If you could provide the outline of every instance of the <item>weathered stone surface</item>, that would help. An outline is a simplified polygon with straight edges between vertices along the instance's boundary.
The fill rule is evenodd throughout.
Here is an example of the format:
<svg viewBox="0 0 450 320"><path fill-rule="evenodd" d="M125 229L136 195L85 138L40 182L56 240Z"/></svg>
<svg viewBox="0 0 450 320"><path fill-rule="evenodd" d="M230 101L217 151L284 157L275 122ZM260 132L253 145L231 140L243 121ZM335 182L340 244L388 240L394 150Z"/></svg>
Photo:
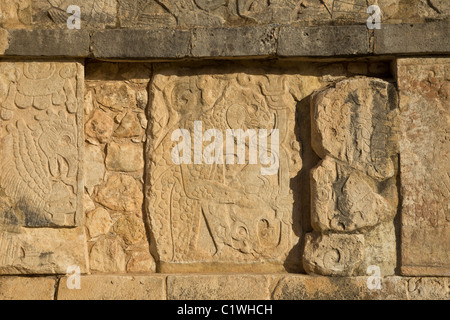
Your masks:
<svg viewBox="0 0 450 320"><path fill-rule="evenodd" d="M129 245L138 243L145 238L145 229L142 218L140 218L133 214L130 215L122 216L115 224L113 228L114 232L120 236L124 240L125 244Z"/></svg>
<svg viewBox="0 0 450 320"><path fill-rule="evenodd" d="M212 299L221 300L266 300L270 299L270 294L269 289L271 277L263 275L196 275L192 274L190 275L169 275L167 278L167 299L172 300L208 300Z"/></svg>
<svg viewBox="0 0 450 320"><path fill-rule="evenodd" d="M374 54L386 54L419 53L423 54L428 53L450 53L450 38L447 36L450 32L450 22L433 22L435 23L413 24L406 24L396 25L382 24L380 31L375 29L374 44Z"/></svg>
<svg viewBox="0 0 450 320"><path fill-rule="evenodd" d="M3 222L10 225L31 227L72 226L78 225L82 218L83 170L81 166L82 138L83 132L80 122L83 112L82 104L83 86L83 68L79 63L67 62L56 63L48 62L0 62L0 117L2 126L0 128L0 201L11 209L0 212Z"/></svg>
<svg viewBox="0 0 450 320"><path fill-rule="evenodd" d="M42 277L38 278L14 277L0 277L0 300L54 300L56 280L55 278Z"/></svg>
<svg viewBox="0 0 450 320"><path fill-rule="evenodd" d="M42 56L59 57L87 57L89 54L90 38L89 33L85 30L54 30L36 29L32 30L18 29L9 29L9 46L3 55L10 56L33 56L38 57Z"/></svg>
<svg viewBox="0 0 450 320"><path fill-rule="evenodd" d="M432 299L433 300L450 300L450 279L442 277L440 278L425 277L423 278L413 278L407 279L407 285L408 295L409 299L414 300Z"/></svg>
<svg viewBox="0 0 450 320"><path fill-rule="evenodd" d="M120 58L124 59L129 58L182 58L188 56L189 51L191 32L174 29L157 29L155 30L107 30L95 32L92 38L93 44L92 54L97 58Z"/></svg>
<svg viewBox="0 0 450 320"><path fill-rule="evenodd" d="M117 238L107 237L103 237L96 242L91 249L89 257L90 259L90 269L93 271L105 273L121 273L125 272L126 268L126 255L123 246L122 242Z"/></svg>
<svg viewBox="0 0 450 320"><path fill-rule="evenodd" d="M77 265L83 273L87 272L87 260L86 239L83 228L65 229L37 228L26 228L8 225L2 225L0 235L0 252L2 252L0 259L0 274L65 274L69 266Z"/></svg>
<svg viewBox="0 0 450 320"><path fill-rule="evenodd" d="M7 30L0 28L0 55L3 55L5 51L9 48L9 34Z"/></svg>
<svg viewBox="0 0 450 320"><path fill-rule="evenodd" d="M100 207L93 211L89 212L87 216L86 222L86 226L89 232L90 238L94 238L98 236L107 234L113 224L113 222L108 211Z"/></svg>
<svg viewBox="0 0 450 320"><path fill-rule="evenodd" d="M131 138L143 136L142 135L144 131L143 129L147 127L145 122L143 126L143 122L138 118L145 119L144 115L133 113L135 112L128 112L122 119L118 128L114 132L114 136L120 138ZM145 109L147 103L147 99L142 98L136 100L146 100L140 103L143 105L138 107ZM140 96L148 97L148 92L144 90L144 93L139 93Z"/></svg>
<svg viewBox="0 0 450 320"><path fill-rule="evenodd" d="M401 272L405 275L450 275L450 217L449 213L450 187L450 141L449 137L450 77L450 58L425 59L398 59L397 68L400 96L400 106L402 115L400 149L402 212L402 249Z"/></svg>
<svg viewBox="0 0 450 320"><path fill-rule="evenodd" d="M105 82L103 83L95 89L96 95L96 99L99 104L115 112L124 110L130 108L135 107L137 103L136 100L136 94L129 86L122 82L113 81L115 82Z"/></svg>
<svg viewBox="0 0 450 320"><path fill-rule="evenodd" d="M62 278L59 282L57 299L60 300L162 300L166 298L165 279L165 275L139 276L136 275L132 276L97 275L81 276L81 290L70 290L67 286L67 277Z"/></svg>
<svg viewBox="0 0 450 320"><path fill-rule="evenodd" d="M101 143L105 143L109 141L112 135L114 127L114 120L106 113L102 111L98 110L93 114L91 119L86 123L85 128L86 135L90 137L95 138Z"/></svg>
<svg viewBox="0 0 450 320"><path fill-rule="evenodd" d="M114 171L129 172L133 172L141 170L144 168L143 149L141 144L131 143L117 143L111 142L107 147L106 166L108 170Z"/></svg>
<svg viewBox="0 0 450 320"><path fill-rule="evenodd" d="M370 50L369 39L369 34L366 26L333 26L311 27L284 26L280 28L278 39L278 45L277 54L282 57L305 56L336 56L359 55L368 54Z"/></svg>
<svg viewBox="0 0 450 320"><path fill-rule="evenodd" d="M250 27L232 28L210 29L199 29L195 30L192 42L192 47L191 52L193 57L228 57L251 56L267 56L276 54L276 48L277 28L274 26L266 27Z"/></svg>
<svg viewBox="0 0 450 320"><path fill-rule="evenodd" d="M366 276L337 278L339 277L314 277L302 275L289 275L282 278L278 283L272 295L272 299L277 300L433 300L448 300L450 295L448 278L414 278L392 277L380 277L380 289L369 289L367 284L371 280Z"/></svg>
<svg viewBox="0 0 450 320"><path fill-rule="evenodd" d="M31 0L5 0L0 3L0 26L7 28L20 28L31 24Z"/></svg>
<svg viewBox="0 0 450 320"><path fill-rule="evenodd" d="M85 186L87 190L90 190L103 182L105 174L105 161L103 153L101 147L88 144L85 144Z"/></svg>
<svg viewBox="0 0 450 320"><path fill-rule="evenodd" d="M132 273L156 273L156 264L154 259L151 255L148 250L142 251L134 251L132 254L130 259L127 264L127 272Z"/></svg>
<svg viewBox="0 0 450 320"><path fill-rule="evenodd" d="M299 227L293 224L293 196L288 179L297 175L301 165L299 154L300 147L294 134L296 100L304 98L316 84L318 78L272 74L268 76L260 76L260 70L247 69L235 72L229 68L223 69L195 68L189 69L164 69L157 72L151 86L153 99L151 107L149 136L148 140L152 142L146 152L148 163L146 196L151 228L161 268L173 272L183 270L200 271L228 270L250 271L260 264L264 270L284 270L285 266L291 264L298 270L301 258L298 253L287 255L298 242L298 236L292 231ZM184 128L193 134L194 121L202 121L204 130L214 128L225 133L227 129L257 130L277 128L279 132L280 147L271 151L279 154L279 169L267 175L262 174L260 164L208 164L175 164L171 158L172 150L176 144L171 141L172 132L178 128ZM218 158L226 155L219 153Z"/></svg>
<svg viewBox="0 0 450 320"><path fill-rule="evenodd" d="M396 183L395 179L391 179L380 187L375 180L362 173L334 160L327 156L318 167L314 168L311 173L311 191L313 196L312 203L312 216L311 223L315 230L320 231L344 231L349 232L375 226L381 222L394 219L397 209L397 200Z"/></svg>
<svg viewBox="0 0 450 320"><path fill-rule="evenodd" d="M105 185L100 188L96 200L111 210L131 212L141 210L143 199L143 193L137 181L133 177L123 174L116 174L109 177Z"/></svg>
<svg viewBox="0 0 450 320"><path fill-rule="evenodd" d="M359 170L376 179L383 180L394 176L395 172L394 158L398 150L398 119L397 98L394 86L380 79L364 78L355 78L338 82L334 88L329 88L319 93L314 95L312 102L312 142L314 150L322 158L328 155L348 164L352 167Z"/></svg>
<svg viewBox="0 0 450 320"><path fill-rule="evenodd" d="M117 1L111 0L32 0L33 16L33 21L35 25L53 27L67 28L67 21L72 14L67 12L68 6L73 5L80 7L81 29L92 28L102 28L115 26L118 5Z"/></svg>
<svg viewBox="0 0 450 320"><path fill-rule="evenodd" d="M331 276L352 276L364 259L364 236L359 234L322 234L314 232L306 234L305 249L303 258L304 268L308 273L312 273Z"/></svg>

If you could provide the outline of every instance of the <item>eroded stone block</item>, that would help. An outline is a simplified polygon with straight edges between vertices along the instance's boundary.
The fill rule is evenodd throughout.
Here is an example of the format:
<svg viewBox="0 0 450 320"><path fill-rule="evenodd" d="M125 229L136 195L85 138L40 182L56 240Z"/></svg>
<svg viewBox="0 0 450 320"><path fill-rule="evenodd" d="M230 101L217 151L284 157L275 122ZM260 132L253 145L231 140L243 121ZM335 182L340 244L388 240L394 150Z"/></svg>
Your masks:
<svg viewBox="0 0 450 320"><path fill-rule="evenodd" d="M83 173L80 164L82 160L83 131L81 123L84 70L80 64L72 62L13 62L5 61L0 63L0 168L0 246L2 254L0 261L0 272L5 274L26 273L65 273L68 266L77 264L85 273L86 269L86 255L84 228L64 229L49 229L49 227L74 227L82 223Z"/></svg>
<svg viewBox="0 0 450 320"><path fill-rule="evenodd" d="M0 69L0 113L1 120L0 135L1 142L0 149L0 201L11 210L1 211L2 219L7 224L29 227L68 226L76 226L81 219L82 185L82 169L80 168L83 130L80 121L83 112L81 103L83 79L83 68L78 63L18 62L0 62Z"/></svg>
<svg viewBox="0 0 450 320"><path fill-rule="evenodd" d="M402 208L402 265L401 270L403 275L450 275L450 176L450 125L449 109L450 105L450 58L424 58L422 59L398 59L398 78L400 94L400 106L402 115L400 149Z"/></svg>
<svg viewBox="0 0 450 320"><path fill-rule="evenodd" d="M304 257L303 255L304 268L308 273L312 273L330 276L351 276L363 261L364 257L364 236L360 234L322 234L314 232L306 235Z"/></svg>
<svg viewBox="0 0 450 320"><path fill-rule="evenodd" d="M358 171L327 156L311 173L312 208L312 224L315 230L320 231L345 231L349 232L375 226L381 222L394 219L397 209L397 200L396 183L395 179L391 179L380 187L375 179L370 178L365 174Z"/></svg>
<svg viewBox="0 0 450 320"><path fill-rule="evenodd" d="M348 164L352 167L359 170L376 179L383 180L395 176L395 165L393 161L398 149L397 136L398 121L397 96L394 86L380 79L362 78L355 78L338 82L334 88L330 88L314 95L312 103L312 141L314 150L322 158L328 155Z"/></svg>
<svg viewBox="0 0 450 320"><path fill-rule="evenodd" d="M159 69L151 86L152 101L150 111L149 147L146 152L148 165L147 172L146 206L162 272L179 270L190 271L251 271L258 265L258 270L284 270L284 264L299 265L301 257L291 252L298 241L298 235L293 232L299 227L293 225L293 194L290 188L290 178L296 176L301 167L300 146L294 134L296 99L290 92L310 90L301 76L272 74L262 75L258 70L240 68L236 71L219 68L194 68L190 69ZM172 158L173 150L178 143L170 139L176 129L184 129L194 137L194 121L202 122L202 133L209 129L215 129L223 133L223 150L215 153L223 162L203 163L186 163L176 164ZM266 130L267 145L260 140L263 150L272 152L279 160L279 167L271 174L265 175L260 172L265 166L258 160L256 164L249 162L250 145L244 147L246 160L241 164L227 162L225 142L227 129L257 130ZM270 129L276 129L279 133L279 151L271 142ZM234 150L227 155L234 159L243 158ZM182 152L190 153L191 146ZM209 142L202 145L205 151Z"/></svg>

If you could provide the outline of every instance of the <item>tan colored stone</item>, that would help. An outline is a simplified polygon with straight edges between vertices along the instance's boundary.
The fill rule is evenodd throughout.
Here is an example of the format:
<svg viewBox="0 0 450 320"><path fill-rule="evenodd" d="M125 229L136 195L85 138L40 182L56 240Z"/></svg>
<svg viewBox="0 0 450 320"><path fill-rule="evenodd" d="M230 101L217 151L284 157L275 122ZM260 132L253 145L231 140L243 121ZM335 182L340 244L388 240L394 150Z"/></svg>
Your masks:
<svg viewBox="0 0 450 320"><path fill-rule="evenodd" d="M141 252L133 252L131 257L127 264L127 272L132 273L152 273L156 272L156 264L154 259L151 255L148 250L147 251Z"/></svg>
<svg viewBox="0 0 450 320"><path fill-rule="evenodd" d="M56 280L55 278L41 277L37 278L15 277L0 277L0 300L53 300L55 292Z"/></svg>
<svg viewBox="0 0 450 320"><path fill-rule="evenodd" d="M95 272L112 273L118 273L125 272L126 268L126 255L121 242L118 238L103 237L98 240L91 249L90 254L90 266L91 270Z"/></svg>
<svg viewBox="0 0 450 320"><path fill-rule="evenodd" d="M247 67L234 70L220 68L164 69L156 72L151 86L152 98L149 120L151 126L148 137L152 142L146 151L148 191L146 190L151 229L155 237L155 244L162 272L195 271L249 271L260 267L264 270L279 271L291 266L295 270L301 270L300 250L292 249L298 244L298 233L294 232L292 217L300 214L292 211L294 196L290 186L290 179L296 176L301 168L300 145L294 131L297 100L305 98L303 94L316 88L317 78L311 77L311 83L301 76L272 74L268 76L261 76L258 71ZM193 134L194 121L202 121L203 130L214 128L225 133L227 129L239 129L270 130L276 127L279 131L279 169L268 175L262 175L260 160L255 164L175 164L171 158L171 153L176 144L170 140L174 129L183 128ZM277 152L274 147L271 152Z"/></svg>
<svg viewBox="0 0 450 320"><path fill-rule="evenodd" d="M100 188L96 200L111 210L131 212L141 210L143 199L143 194L138 182L133 177L122 174L116 174L110 177L109 177L105 185Z"/></svg>
<svg viewBox="0 0 450 320"><path fill-rule="evenodd" d="M364 236L359 234L322 234L315 232L306 234L305 249L303 258L304 268L308 273L312 273L331 276L352 276L364 259Z"/></svg>
<svg viewBox="0 0 450 320"><path fill-rule="evenodd" d="M82 198L83 194L81 158L82 150L81 145L82 127L79 119L82 115L82 100L83 68L79 63L65 62L0 62L0 118L2 122L0 129L0 197L9 202L20 224L30 227L69 226L78 225L82 216Z"/></svg>
<svg viewBox="0 0 450 320"><path fill-rule="evenodd" d="M172 300L266 300L270 299L270 291L269 293L270 279L268 276L260 275L248 275L244 274L234 275L169 275L167 278L167 299Z"/></svg>
<svg viewBox="0 0 450 320"><path fill-rule="evenodd" d="M364 234L365 241L364 242L364 260L359 267L356 273L358 275L365 275L369 266L375 266L379 267L381 276L390 276L396 274L397 264L397 241L394 220L383 222L371 229L366 231Z"/></svg>
<svg viewBox="0 0 450 320"><path fill-rule="evenodd" d="M401 185L402 205L401 271L403 275L429 276L433 275L444 276L450 275L450 173L450 142L449 138L450 130L450 118L449 114L450 102L450 77L450 58L398 59L397 68L400 97L400 105L402 117L401 127L402 135L400 142Z"/></svg>
<svg viewBox="0 0 450 320"><path fill-rule="evenodd" d="M382 187L378 185L377 181L358 171L338 162L327 156L317 167L312 170L311 175L312 211L311 223L315 230L320 231L328 231L328 230L349 232L365 228L372 227L383 221L392 220L396 214L397 208L397 200L396 183L395 179L391 179L388 183L384 183ZM388 199L379 194L386 194L390 197Z"/></svg>
<svg viewBox="0 0 450 320"><path fill-rule="evenodd" d="M111 142L107 147L106 166L108 170L114 171L129 172L133 172L141 170L144 168L143 149L142 144L130 143L119 143Z"/></svg>
<svg viewBox="0 0 450 320"><path fill-rule="evenodd" d="M62 278L59 282L57 299L60 300L164 300L166 296L165 287L165 276L161 275L141 276L133 275L135 276L103 275L90 275L81 277L81 290L70 290L67 286L67 278Z"/></svg>
<svg viewBox="0 0 450 320"><path fill-rule="evenodd" d="M138 114L129 111L121 121L119 126L114 132L114 136L121 138L129 138L141 136L143 133L143 129L140 122L138 118Z"/></svg>
<svg viewBox="0 0 450 320"><path fill-rule="evenodd" d="M94 146L89 144L85 144L85 187L89 190L93 189L96 186L100 184L104 181L105 169L105 161L104 156L102 151L102 147L98 146Z"/></svg>
<svg viewBox="0 0 450 320"><path fill-rule="evenodd" d="M85 213L87 213L93 211L95 209L95 205L90 196L88 195L90 194L85 193L83 199L83 204Z"/></svg>
<svg viewBox="0 0 450 320"><path fill-rule="evenodd" d="M122 82L105 82L95 89L96 93L96 99L99 104L112 110L118 112L123 111L129 108L133 108L137 106L136 93L127 85Z"/></svg>
<svg viewBox="0 0 450 320"><path fill-rule="evenodd" d="M17 227L12 229L10 224L5 230L3 225L0 235L0 251L2 254L0 257L0 274L65 274L69 266L77 265L83 273L87 272L87 258L86 237L83 228L65 229L37 228L27 228Z"/></svg>
<svg viewBox="0 0 450 320"><path fill-rule="evenodd" d="M31 0L3 0L0 4L0 26L7 28L21 28L27 25L31 24Z"/></svg>
<svg viewBox="0 0 450 320"><path fill-rule="evenodd" d="M102 111L98 110L94 112L92 117L86 124L85 131L87 135L93 138L96 138L99 142L104 143L108 143L112 135L114 127L114 120L106 113Z"/></svg>
<svg viewBox="0 0 450 320"><path fill-rule="evenodd" d="M433 278L425 277L423 278L410 278L407 283L408 297L412 300L447 300L447 302L450 298L450 283L449 278Z"/></svg>
<svg viewBox="0 0 450 320"><path fill-rule="evenodd" d="M4 54L5 52L9 47L9 35L8 31L1 28L0 29L0 54Z"/></svg>
<svg viewBox="0 0 450 320"><path fill-rule="evenodd" d="M114 232L122 238L127 245L135 244L139 242L145 238L145 231L144 222L142 218L140 218L133 214L132 214L121 217L116 223L113 228Z"/></svg>
<svg viewBox="0 0 450 320"><path fill-rule="evenodd" d="M349 164L353 168L360 170L372 177L382 180L392 177L395 173L395 167L393 159L398 150L397 135L398 126L397 121L398 116L397 101L394 85L379 79L365 78L355 78L338 82L335 87L326 89L314 95L312 101L312 142L314 150L322 158L328 155Z"/></svg>
<svg viewBox="0 0 450 320"><path fill-rule="evenodd" d="M86 226L89 232L90 237L93 238L103 235L107 234L113 224L113 222L108 211L100 207L93 211L88 213L86 222Z"/></svg>

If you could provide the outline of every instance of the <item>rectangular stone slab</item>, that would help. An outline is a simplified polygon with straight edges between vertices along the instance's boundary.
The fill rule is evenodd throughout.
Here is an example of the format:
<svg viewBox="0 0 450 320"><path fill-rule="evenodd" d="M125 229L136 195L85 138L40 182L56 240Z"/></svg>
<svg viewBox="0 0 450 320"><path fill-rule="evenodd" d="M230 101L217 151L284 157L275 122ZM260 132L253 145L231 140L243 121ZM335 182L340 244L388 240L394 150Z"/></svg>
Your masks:
<svg viewBox="0 0 450 320"><path fill-rule="evenodd" d="M292 223L299 213L293 210L294 195L290 183L301 169L300 146L294 130L297 99L303 98L320 85L314 76L304 77L299 74L280 74L278 69L274 72L251 67L230 65L225 67L163 68L157 70L151 85L150 127L148 133L147 165L146 192L146 203L155 251L161 272L226 272L283 271L288 264L297 271L302 265L298 247L299 227ZM226 162L226 130L232 129L253 130L270 132L274 128L279 130L279 171L266 175L261 173L262 163L249 164L249 149L246 145L246 164L231 164ZM223 164L207 164L204 156L201 163L196 164L193 156L190 163L176 164L171 157L178 142L172 141L172 134L179 129L186 129L194 140L194 121L202 121L203 133L214 128L223 134ZM266 149L274 152L269 135ZM204 153L210 143L205 141L203 145ZM296 98L292 95L295 90L301 92ZM240 158L231 152L232 158ZM258 159L262 152L258 151Z"/></svg>
<svg viewBox="0 0 450 320"><path fill-rule="evenodd" d="M68 266L77 265L85 271L86 264L84 228L73 228L82 224L82 206L83 184L82 160L83 130L82 122L83 110L82 102L84 79L84 67L78 62L48 62L38 61L30 62L0 61L0 68L0 254L0 273L8 274L33 273L39 274L54 273L65 273Z"/></svg>
<svg viewBox="0 0 450 320"><path fill-rule="evenodd" d="M450 58L411 58L413 59L398 59L398 80L400 95L400 105L402 118L401 125L402 136L400 142L402 208L401 271L402 275L427 276L436 275L441 276L450 275L450 175L450 80Z"/></svg>

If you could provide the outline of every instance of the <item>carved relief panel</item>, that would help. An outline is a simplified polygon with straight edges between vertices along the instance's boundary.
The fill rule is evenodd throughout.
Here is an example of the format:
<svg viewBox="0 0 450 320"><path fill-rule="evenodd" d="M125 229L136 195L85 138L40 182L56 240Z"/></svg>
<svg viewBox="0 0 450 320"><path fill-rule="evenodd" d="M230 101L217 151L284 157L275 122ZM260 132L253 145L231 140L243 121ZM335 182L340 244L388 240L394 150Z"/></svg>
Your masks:
<svg viewBox="0 0 450 320"><path fill-rule="evenodd" d="M24 62L16 63L0 62L0 140L0 201L6 206L12 208L10 219L14 220L20 225L28 227L68 227L77 225L77 215L81 208L80 190L82 189L79 169L81 136L80 123L81 111L79 98L80 92L80 65L75 63Z"/></svg>
<svg viewBox="0 0 450 320"><path fill-rule="evenodd" d="M300 145L294 133L296 100L291 93L295 79L299 83L300 76L272 74L246 68L244 72L225 72L221 69L199 69L163 70L154 77L151 87L152 100L150 111L149 143L146 153L148 159L146 200L154 246L159 259L161 271L192 270L197 271L230 270L251 270L256 263L266 270L281 270L293 246L297 244L299 235L293 232L293 195L289 181L301 170ZM227 133L239 129L245 132L256 132L259 148L252 150L251 140L246 140L243 154L233 144L238 140L232 139L233 150L225 147L230 143ZM278 162L278 170L264 175L265 165L251 160L256 149L259 157L264 153ZM174 133L178 130L185 130L183 162L174 163L173 154L182 139L174 140ZM208 163L207 156L211 151L211 139L204 139L212 129L220 133L214 136L214 159ZM195 153L199 143L203 154ZM274 137L276 132L280 140L277 146ZM301 257L297 260L286 263L300 263Z"/></svg>

